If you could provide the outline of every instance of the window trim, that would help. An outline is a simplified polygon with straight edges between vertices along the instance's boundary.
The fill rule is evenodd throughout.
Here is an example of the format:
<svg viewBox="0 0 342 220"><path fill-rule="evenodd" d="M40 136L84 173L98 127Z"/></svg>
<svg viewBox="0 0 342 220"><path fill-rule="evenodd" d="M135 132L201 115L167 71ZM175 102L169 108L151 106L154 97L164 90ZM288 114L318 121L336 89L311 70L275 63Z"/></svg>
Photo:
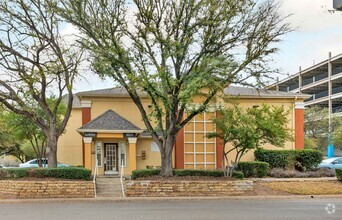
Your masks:
<svg viewBox="0 0 342 220"><path fill-rule="evenodd" d="M100 165L97 164L97 167L103 167L103 162L104 158L103 153L103 145L102 141L96 141L95 146L95 153L96 151L95 158L96 156L95 160L95 164L97 159L98 153L98 144L100 144L101 155L100 159L101 157Z"/></svg>
<svg viewBox="0 0 342 220"><path fill-rule="evenodd" d="M119 167L126 167L127 165L127 142L123 141L119 141L119 160L120 158L119 163ZM121 159L122 151L121 153L122 147L121 148L122 143L124 146L124 150L125 148L124 152L125 156L124 161L124 166L122 166L122 157Z"/></svg>

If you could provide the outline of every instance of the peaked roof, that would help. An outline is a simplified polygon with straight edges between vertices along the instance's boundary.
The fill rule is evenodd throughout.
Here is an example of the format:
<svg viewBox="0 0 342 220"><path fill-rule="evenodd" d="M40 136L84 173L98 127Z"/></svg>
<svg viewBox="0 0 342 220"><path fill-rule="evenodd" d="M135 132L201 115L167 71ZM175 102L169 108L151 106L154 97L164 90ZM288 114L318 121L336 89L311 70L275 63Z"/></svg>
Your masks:
<svg viewBox="0 0 342 220"><path fill-rule="evenodd" d="M89 122L78 129L76 129L80 132L84 132L109 131L123 131L121 132L128 131L126 132L138 131L136 132L142 131L140 128L121 116L112 110L108 110L94 119Z"/></svg>
<svg viewBox="0 0 342 220"><path fill-rule="evenodd" d="M260 97L279 98L289 98L298 97L305 98L309 98L312 96L310 95L301 93L297 93L278 91L272 90L260 89L244 87L232 86L228 87L224 89L224 94L227 95L245 97L254 97L258 98Z"/></svg>
<svg viewBox="0 0 342 220"><path fill-rule="evenodd" d="M230 86L224 89L224 94L227 95L245 97L253 97L257 98L261 97L274 98L291 98L300 97L306 99L304 98L309 98L312 96L311 95L300 93L296 93L279 91L262 89L251 88L238 86ZM127 97L129 96L125 88L121 87L113 87L115 88L111 88L81 92L80 92L75 95L79 96L83 96L104 97ZM146 96L146 94L142 92L138 92L143 96Z"/></svg>

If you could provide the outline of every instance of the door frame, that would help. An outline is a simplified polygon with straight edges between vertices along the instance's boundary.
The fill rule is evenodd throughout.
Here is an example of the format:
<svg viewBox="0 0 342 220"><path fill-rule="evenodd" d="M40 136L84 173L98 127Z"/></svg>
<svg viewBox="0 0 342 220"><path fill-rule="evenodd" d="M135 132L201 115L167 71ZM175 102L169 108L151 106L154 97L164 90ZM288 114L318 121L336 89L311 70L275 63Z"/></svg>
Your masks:
<svg viewBox="0 0 342 220"><path fill-rule="evenodd" d="M118 150L118 143L104 143L104 162L106 161L107 162L107 153L106 149L107 151L107 146L110 145L114 145L115 147L115 163L116 169L113 171L109 171L105 170L107 169L107 165L105 162L104 165L104 174L107 175L118 175L118 169L119 171L118 162L118 155L119 157ZM105 157L106 159L105 161Z"/></svg>

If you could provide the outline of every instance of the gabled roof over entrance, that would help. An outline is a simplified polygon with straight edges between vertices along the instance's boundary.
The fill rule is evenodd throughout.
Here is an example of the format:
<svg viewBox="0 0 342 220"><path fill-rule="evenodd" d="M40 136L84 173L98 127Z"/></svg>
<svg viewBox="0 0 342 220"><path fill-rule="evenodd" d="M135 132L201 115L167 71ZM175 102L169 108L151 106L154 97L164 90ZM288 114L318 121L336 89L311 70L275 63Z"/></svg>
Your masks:
<svg viewBox="0 0 342 220"><path fill-rule="evenodd" d="M102 131L105 132L109 132L114 131L119 133L130 132L135 132L139 133L143 131L143 130L118 114L112 110L108 110L94 119L89 122L78 129L76 130L79 132L98 132Z"/></svg>

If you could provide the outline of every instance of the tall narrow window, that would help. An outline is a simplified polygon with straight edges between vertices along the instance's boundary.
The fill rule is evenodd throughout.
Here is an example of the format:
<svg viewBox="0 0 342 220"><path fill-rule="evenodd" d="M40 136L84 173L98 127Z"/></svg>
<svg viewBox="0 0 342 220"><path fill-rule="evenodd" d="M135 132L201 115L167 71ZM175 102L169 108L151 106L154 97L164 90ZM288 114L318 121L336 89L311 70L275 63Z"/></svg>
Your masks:
<svg viewBox="0 0 342 220"><path fill-rule="evenodd" d="M100 167L102 166L102 142L96 142L96 154L97 162L97 166Z"/></svg>
<svg viewBox="0 0 342 220"><path fill-rule="evenodd" d="M126 142L121 142L119 143L120 147L120 166L126 167Z"/></svg>

